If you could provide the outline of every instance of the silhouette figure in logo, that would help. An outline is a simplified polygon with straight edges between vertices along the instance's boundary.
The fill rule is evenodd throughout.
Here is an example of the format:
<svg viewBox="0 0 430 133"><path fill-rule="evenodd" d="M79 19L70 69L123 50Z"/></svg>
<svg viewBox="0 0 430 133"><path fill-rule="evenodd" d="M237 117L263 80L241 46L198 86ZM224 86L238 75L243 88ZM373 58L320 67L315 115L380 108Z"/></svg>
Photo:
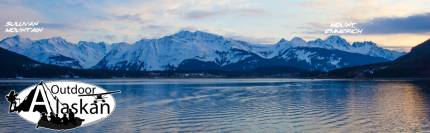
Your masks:
<svg viewBox="0 0 430 133"><path fill-rule="evenodd" d="M66 117L66 113L63 113L63 117L61 119L61 123L65 125L67 125L69 121L70 120Z"/></svg>
<svg viewBox="0 0 430 133"><path fill-rule="evenodd" d="M69 109L68 112L70 119L71 120L73 120L74 116L75 115L71 109Z"/></svg>
<svg viewBox="0 0 430 133"><path fill-rule="evenodd" d="M75 121L75 115L70 108L68 111L69 116L69 120L74 124L76 123L74 123Z"/></svg>
<svg viewBox="0 0 430 133"><path fill-rule="evenodd" d="M48 117L47 117L46 113L42 112L44 113L41 113L41 117L39 121L48 121ZM37 128L41 125L37 125L36 129Z"/></svg>
<svg viewBox="0 0 430 133"><path fill-rule="evenodd" d="M42 82L41 82L33 88L30 92L23 100L18 106L17 104L15 109L11 110L13 112L17 111L19 113L22 111L26 112L31 111L37 111L41 113L44 112L48 113L49 109L52 111L51 103L49 103L50 101L48 100L49 106L49 108L45 108L44 106L40 106L36 105L33 110L30 110L30 106L32 105L33 99L35 97L37 97L43 94L47 95L47 94L51 92L48 90L47 89L46 85ZM39 92L41 93L36 93ZM20 100L19 98L18 100ZM16 102L15 103L16 105Z"/></svg>
<svg viewBox="0 0 430 133"><path fill-rule="evenodd" d="M16 98L18 95L19 94L14 92L16 91L12 90L6 97L7 100L10 104L9 108L9 112L14 112L14 111L16 108L16 103L17 105L16 101L18 99ZM12 108L13 106L13 110Z"/></svg>
<svg viewBox="0 0 430 133"><path fill-rule="evenodd" d="M51 100L53 99L60 103L61 103L59 99L53 95L51 91L48 90L49 87L42 81L34 87L25 97L22 102L17 103L18 98L17 97L18 95L13 89L9 94L5 96L7 101L10 103L9 112L14 112L18 113L23 112L40 112L40 118L37 124L36 128L41 127L52 129L56 129L61 130L75 128L81 126L84 120L78 117L76 117L74 113L69 107L67 113L63 113L63 115L60 119L59 114L61 112L55 112L51 105ZM42 100L47 100L47 106L39 105L34 106L33 110L30 110L33 100L36 96L36 102L38 97L45 95L47 98Z"/></svg>
<svg viewBox="0 0 430 133"><path fill-rule="evenodd" d="M50 116L49 116L51 123L55 118L55 114L52 112L50 112Z"/></svg>
<svg viewBox="0 0 430 133"><path fill-rule="evenodd" d="M59 114L55 114L55 116L53 120L52 119L52 123L56 124L57 125L61 124L61 118L57 115Z"/></svg>
<svg viewBox="0 0 430 133"><path fill-rule="evenodd" d="M74 113L69 109L68 113L69 117L67 117L67 113L63 113L63 117L61 118L57 116L59 115L52 112L50 113L49 120L45 113L41 113L42 116L38 122L38 124L35 128L42 127L53 129L68 129L77 127L81 125L84 120L85 119L81 119L78 117L74 117Z"/></svg>
<svg viewBox="0 0 430 133"><path fill-rule="evenodd" d="M46 113L42 113L41 120L48 121L48 119Z"/></svg>

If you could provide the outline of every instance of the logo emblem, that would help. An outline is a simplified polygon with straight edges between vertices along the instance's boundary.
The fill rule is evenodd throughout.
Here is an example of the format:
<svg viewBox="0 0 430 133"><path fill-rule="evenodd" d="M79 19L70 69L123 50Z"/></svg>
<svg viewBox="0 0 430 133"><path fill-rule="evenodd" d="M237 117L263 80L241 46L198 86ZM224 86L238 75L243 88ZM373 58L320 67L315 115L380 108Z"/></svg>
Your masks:
<svg viewBox="0 0 430 133"><path fill-rule="evenodd" d="M119 93L121 91L107 91L100 87L95 85L81 82L67 81L60 81L44 82L42 81L37 84L28 87L18 93L12 90L6 95L6 99L9 103L9 113L16 113L24 119L36 124L36 128L45 128L57 130L65 130L89 125L100 121L112 114L115 108L115 100L112 94Z"/></svg>

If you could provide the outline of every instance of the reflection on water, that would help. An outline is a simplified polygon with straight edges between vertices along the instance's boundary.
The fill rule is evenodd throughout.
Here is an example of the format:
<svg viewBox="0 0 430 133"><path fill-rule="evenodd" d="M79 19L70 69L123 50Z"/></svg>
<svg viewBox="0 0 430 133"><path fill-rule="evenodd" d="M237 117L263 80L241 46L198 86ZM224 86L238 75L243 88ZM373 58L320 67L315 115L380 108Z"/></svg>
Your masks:
<svg viewBox="0 0 430 133"><path fill-rule="evenodd" d="M425 80L415 81L383 81L325 80L275 79L202 79L164 80L159 79L145 80L136 79L132 80L87 80L109 90L121 90L122 94L116 95L117 109L109 118L102 122L90 126L72 130L69 132L203 132L294 132L298 131L305 132L413 132L430 131L429 115L430 103L430 82ZM46 132L51 130L41 129L35 129L33 125L20 118L16 115L7 113L7 103L4 98L0 103L1 108L0 119L0 132ZM35 82L12 81L0 81L0 96L6 95L10 89L19 90Z"/></svg>

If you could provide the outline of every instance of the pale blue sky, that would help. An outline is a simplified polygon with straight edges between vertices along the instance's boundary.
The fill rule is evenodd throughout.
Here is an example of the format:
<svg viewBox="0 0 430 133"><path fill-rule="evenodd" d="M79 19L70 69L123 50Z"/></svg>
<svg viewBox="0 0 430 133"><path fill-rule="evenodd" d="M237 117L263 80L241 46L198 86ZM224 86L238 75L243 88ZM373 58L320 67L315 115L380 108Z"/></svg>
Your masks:
<svg viewBox="0 0 430 133"><path fill-rule="evenodd" d="M358 35L341 35L351 41L359 41L370 40L386 46L404 46L409 47L423 41L429 37L430 27L426 20L430 20L430 2L426 0L303 0L169 0L46 0L1 0L0 7L0 23L4 24L8 21L39 21L46 30L41 33L19 33L22 35L36 39L57 36L61 36L73 42L78 40L116 42L124 41L133 42L143 38L155 38L173 33L183 29L206 31L242 40L260 43L274 43L283 38L290 39L297 36L307 39L324 38L328 35L321 32L332 23L341 22L352 22L359 23L364 30L364 34ZM0 36L2 38L13 34L3 32ZM412 26L406 27L404 26L410 22Z"/></svg>

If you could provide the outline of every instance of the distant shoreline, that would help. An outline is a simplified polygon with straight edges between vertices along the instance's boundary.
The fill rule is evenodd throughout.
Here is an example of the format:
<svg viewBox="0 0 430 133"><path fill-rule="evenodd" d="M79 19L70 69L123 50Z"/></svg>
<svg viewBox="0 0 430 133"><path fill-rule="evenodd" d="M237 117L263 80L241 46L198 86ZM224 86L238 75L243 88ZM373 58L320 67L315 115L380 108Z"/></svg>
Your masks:
<svg viewBox="0 0 430 133"><path fill-rule="evenodd" d="M220 78L222 77L212 78L173 78L159 77L155 77L153 78L24 78L20 79L12 78L0 78L0 83L4 82L13 81L26 82L30 82L44 80L80 80L99 81L97 80L104 81L158 81L179 80L211 80L215 79L236 80L267 80L265 81L274 80L311 80L309 81L316 80L327 80L346 81L397 81L401 81L422 80L430 80L430 78L418 78L420 77L412 78L302 78L298 77L294 78L288 77L283 78L275 77L257 77L259 78L253 77L246 78L242 77L239 78L235 77L226 77ZM218 81L213 81L216 82Z"/></svg>

